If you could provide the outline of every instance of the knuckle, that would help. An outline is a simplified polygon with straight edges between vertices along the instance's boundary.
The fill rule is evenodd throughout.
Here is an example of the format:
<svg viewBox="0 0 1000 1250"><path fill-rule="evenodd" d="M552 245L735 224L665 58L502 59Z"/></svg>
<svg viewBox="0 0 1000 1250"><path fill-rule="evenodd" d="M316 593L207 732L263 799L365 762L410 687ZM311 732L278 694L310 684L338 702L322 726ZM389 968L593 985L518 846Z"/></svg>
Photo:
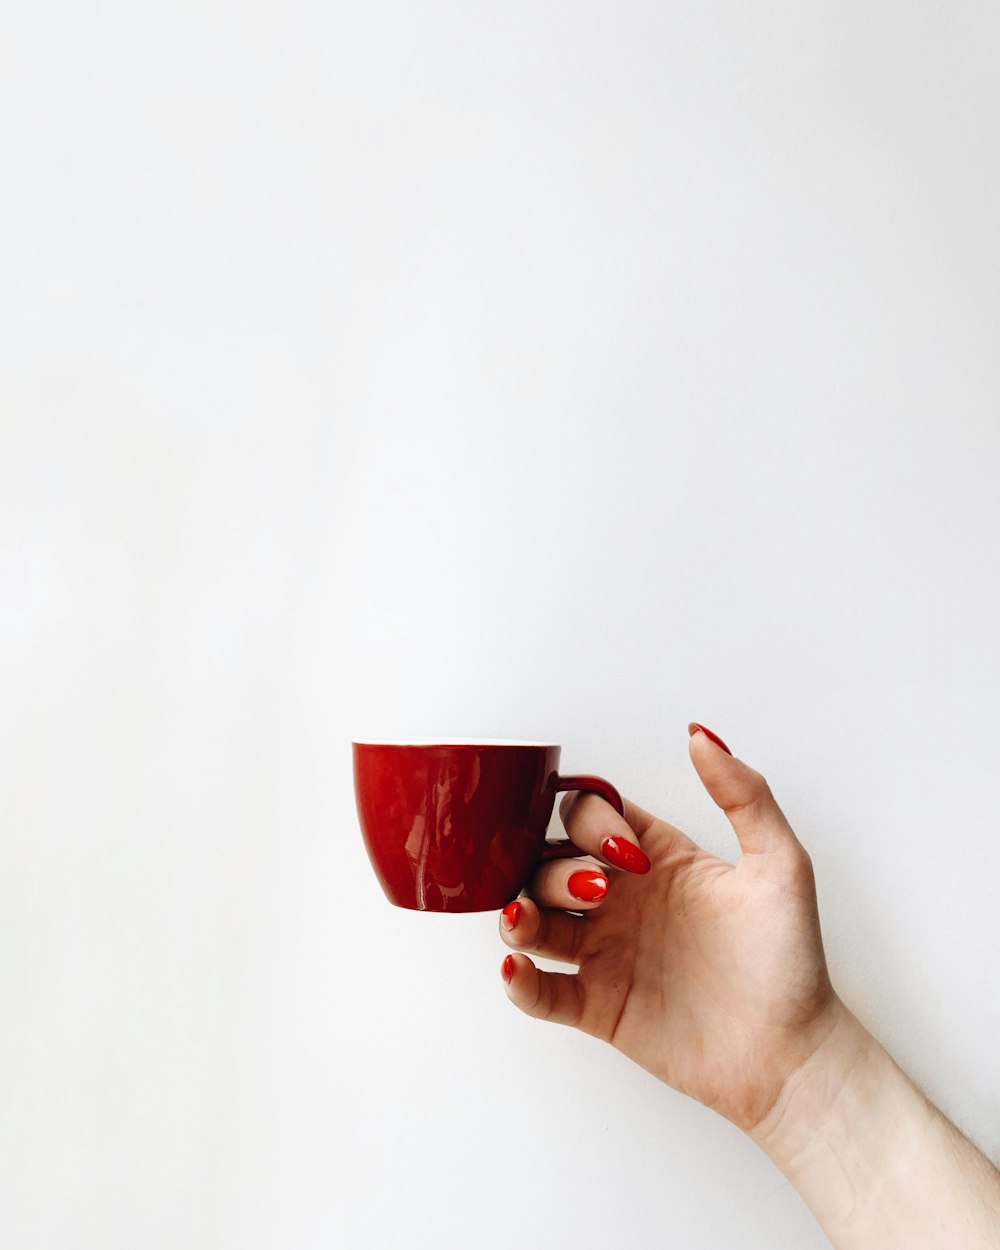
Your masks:
<svg viewBox="0 0 1000 1250"><path fill-rule="evenodd" d="M605 801L601 796L589 791L570 791L561 800L559 810L560 818L565 822L575 818L582 812L591 812L591 810L600 810L596 805L601 804L607 806Z"/></svg>
<svg viewBox="0 0 1000 1250"><path fill-rule="evenodd" d="M799 888L807 890L814 887L815 877L812 859L805 847L796 840L788 849L787 856L787 873L792 884Z"/></svg>
<svg viewBox="0 0 1000 1250"><path fill-rule="evenodd" d="M746 782L743 797L735 803L726 807L727 812L748 811L764 811L771 807L774 803L773 795L766 779L760 772L748 767Z"/></svg>
<svg viewBox="0 0 1000 1250"><path fill-rule="evenodd" d="M523 937L525 944L530 944L532 950L538 950L546 945L549 937L550 921L545 912L539 908L537 915L537 921L532 927L530 940L528 936L527 925Z"/></svg>
<svg viewBox="0 0 1000 1250"><path fill-rule="evenodd" d="M772 797L770 786L764 775L757 770L751 769L750 773L751 786L754 793L758 800L769 799Z"/></svg>
<svg viewBox="0 0 1000 1250"><path fill-rule="evenodd" d="M533 1016L537 1018L544 1018L551 1012L551 988L548 984L546 977L536 973L536 984L534 996L526 1009Z"/></svg>
<svg viewBox="0 0 1000 1250"><path fill-rule="evenodd" d="M577 792L568 792L562 798L559 805L559 812L560 818L564 821L569 818L577 803L579 796Z"/></svg>

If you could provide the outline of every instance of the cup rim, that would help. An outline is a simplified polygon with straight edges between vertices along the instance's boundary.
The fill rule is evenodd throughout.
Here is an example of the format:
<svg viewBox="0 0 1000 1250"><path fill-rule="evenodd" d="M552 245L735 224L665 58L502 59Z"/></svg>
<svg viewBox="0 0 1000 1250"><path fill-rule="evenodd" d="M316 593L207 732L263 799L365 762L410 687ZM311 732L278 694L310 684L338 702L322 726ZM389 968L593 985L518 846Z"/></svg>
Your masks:
<svg viewBox="0 0 1000 1250"><path fill-rule="evenodd" d="M560 745L550 742L519 740L479 738L455 738L376 739L360 738L352 738L352 746L374 747L463 748L467 749L484 747L541 748L549 749Z"/></svg>

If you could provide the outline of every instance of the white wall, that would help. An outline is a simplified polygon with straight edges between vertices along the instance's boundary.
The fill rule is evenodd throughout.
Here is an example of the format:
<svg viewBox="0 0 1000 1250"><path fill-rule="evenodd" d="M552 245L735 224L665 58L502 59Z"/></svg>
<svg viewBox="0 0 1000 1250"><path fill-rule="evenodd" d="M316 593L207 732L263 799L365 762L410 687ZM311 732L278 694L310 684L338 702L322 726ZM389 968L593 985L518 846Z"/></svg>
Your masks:
<svg viewBox="0 0 1000 1250"><path fill-rule="evenodd" d="M235 3L83 6L48 1L8 8L0 60L2 355L0 1046L0 1220L4 1244L21 1249L554 1246L760 1250L825 1244L796 1195L737 1131L588 1038L520 1017L503 996L495 916L424 917L388 907L363 856L350 787L351 733L552 737L572 770L597 770L725 856L735 843L687 761L687 720L703 719L766 776L816 861L831 964L838 989L936 1100L996 1159L1000 1154L998 847L1000 399L1000 20L993 4Z"/></svg>

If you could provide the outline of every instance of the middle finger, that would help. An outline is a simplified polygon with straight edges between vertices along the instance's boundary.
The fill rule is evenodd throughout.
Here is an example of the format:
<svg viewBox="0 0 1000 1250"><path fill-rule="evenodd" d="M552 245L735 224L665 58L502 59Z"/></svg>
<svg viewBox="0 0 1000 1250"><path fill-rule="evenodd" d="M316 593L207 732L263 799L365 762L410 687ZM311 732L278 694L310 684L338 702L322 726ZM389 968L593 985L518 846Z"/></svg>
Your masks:
<svg viewBox="0 0 1000 1250"><path fill-rule="evenodd" d="M640 846L636 830L631 823L600 796L583 791L567 793L560 806L560 815L564 825L574 844L587 854L603 860L618 869L640 875L650 871L650 860ZM625 812L635 818L643 814L625 799Z"/></svg>
<svg viewBox="0 0 1000 1250"><path fill-rule="evenodd" d="M607 894L609 886L609 875L602 867L587 860L573 859L552 860L540 866L529 881L525 892L541 906L561 908L576 911L592 910L600 905Z"/></svg>

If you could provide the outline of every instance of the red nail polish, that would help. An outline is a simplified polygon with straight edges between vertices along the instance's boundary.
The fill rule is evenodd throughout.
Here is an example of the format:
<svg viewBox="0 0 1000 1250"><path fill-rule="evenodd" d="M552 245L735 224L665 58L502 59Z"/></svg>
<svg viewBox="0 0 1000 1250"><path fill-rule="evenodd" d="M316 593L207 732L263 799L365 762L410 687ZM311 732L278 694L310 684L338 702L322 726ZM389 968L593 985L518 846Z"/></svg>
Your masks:
<svg viewBox="0 0 1000 1250"><path fill-rule="evenodd" d="M516 901L512 901L503 908L501 915L501 922L505 930L512 931L517 925L521 908L520 902Z"/></svg>
<svg viewBox="0 0 1000 1250"><path fill-rule="evenodd" d="M703 732L708 738L724 750L731 755L733 754L729 747L712 731L699 723L693 722L688 725L690 737L699 731Z"/></svg>
<svg viewBox="0 0 1000 1250"><path fill-rule="evenodd" d="M504 980L509 983L513 976L515 969L515 965L513 956L508 954L503 960L501 968L502 975Z"/></svg>
<svg viewBox="0 0 1000 1250"><path fill-rule="evenodd" d="M600 900L606 895L608 887L608 879L599 872L579 870L570 876L567 883L569 891L577 900L590 902Z"/></svg>
<svg viewBox="0 0 1000 1250"><path fill-rule="evenodd" d="M601 854L612 864L616 867L635 874L645 874L651 869L651 863L645 853L637 846L629 840L623 838L607 837L600 845Z"/></svg>

